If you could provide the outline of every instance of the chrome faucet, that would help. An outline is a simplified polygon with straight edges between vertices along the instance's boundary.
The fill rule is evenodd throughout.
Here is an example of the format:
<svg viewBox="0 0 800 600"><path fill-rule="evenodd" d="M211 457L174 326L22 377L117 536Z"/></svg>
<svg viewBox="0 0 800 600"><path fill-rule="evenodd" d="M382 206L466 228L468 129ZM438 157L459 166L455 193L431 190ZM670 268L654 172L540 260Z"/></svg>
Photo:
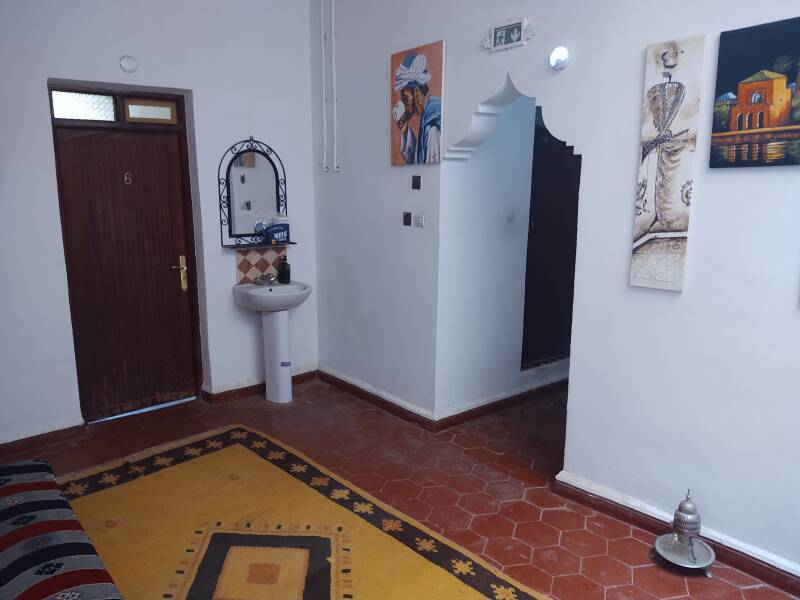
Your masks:
<svg viewBox="0 0 800 600"><path fill-rule="evenodd" d="M260 285L267 285L267 286L271 285L276 281L277 277L277 273L266 273L256 278L255 282Z"/></svg>

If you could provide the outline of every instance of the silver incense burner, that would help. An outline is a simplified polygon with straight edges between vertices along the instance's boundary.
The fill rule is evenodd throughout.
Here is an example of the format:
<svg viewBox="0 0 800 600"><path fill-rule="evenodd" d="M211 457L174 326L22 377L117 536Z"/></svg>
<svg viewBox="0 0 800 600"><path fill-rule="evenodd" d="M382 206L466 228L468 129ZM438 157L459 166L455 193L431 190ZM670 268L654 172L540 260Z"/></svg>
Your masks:
<svg viewBox="0 0 800 600"><path fill-rule="evenodd" d="M674 514L673 525L673 532L661 536L656 539L655 548L660 556L671 563L682 567L694 569L703 569L707 577L711 577L710 567L715 562L715 554L713 549L706 543L699 538L701 527L701 519L696 505L691 498L689 489L685 499L681 501Z"/></svg>

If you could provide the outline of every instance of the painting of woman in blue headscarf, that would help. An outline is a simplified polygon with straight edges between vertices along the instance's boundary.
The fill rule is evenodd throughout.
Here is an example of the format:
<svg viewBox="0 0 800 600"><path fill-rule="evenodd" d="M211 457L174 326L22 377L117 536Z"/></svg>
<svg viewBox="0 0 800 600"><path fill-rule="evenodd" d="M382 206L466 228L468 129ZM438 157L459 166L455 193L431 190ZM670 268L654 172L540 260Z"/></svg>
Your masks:
<svg viewBox="0 0 800 600"><path fill-rule="evenodd" d="M393 54L391 58L392 85L391 100L391 161L393 165L439 163L441 159L442 141L442 98L444 55L444 40Z"/></svg>

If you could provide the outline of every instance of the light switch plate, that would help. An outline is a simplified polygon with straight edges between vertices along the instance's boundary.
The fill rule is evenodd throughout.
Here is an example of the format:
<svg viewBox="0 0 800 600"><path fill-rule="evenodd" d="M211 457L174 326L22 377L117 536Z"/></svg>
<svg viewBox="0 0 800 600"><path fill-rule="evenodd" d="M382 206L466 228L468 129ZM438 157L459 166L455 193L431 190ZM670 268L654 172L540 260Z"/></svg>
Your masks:
<svg viewBox="0 0 800 600"><path fill-rule="evenodd" d="M424 226L424 214L422 213L414 213L414 226L416 227L423 228Z"/></svg>

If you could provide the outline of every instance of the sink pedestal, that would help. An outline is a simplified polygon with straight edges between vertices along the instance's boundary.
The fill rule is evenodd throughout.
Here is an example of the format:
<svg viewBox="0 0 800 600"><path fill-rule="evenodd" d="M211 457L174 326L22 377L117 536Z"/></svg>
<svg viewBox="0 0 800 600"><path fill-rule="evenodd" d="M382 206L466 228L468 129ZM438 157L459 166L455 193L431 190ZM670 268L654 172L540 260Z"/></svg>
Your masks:
<svg viewBox="0 0 800 600"><path fill-rule="evenodd" d="M289 310L297 307L309 297L312 286L298 281L293 281L287 284L275 283L268 285L242 284L234 286L233 294L236 304L244 309L261 312L265 364L266 400L276 403L287 403L292 401L292 389L289 326Z"/></svg>
<svg viewBox="0 0 800 600"><path fill-rule="evenodd" d="M278 403L287 403L292 401L292 386L289 329L289 310L284 310L273 312L261 312L264 349L266 387L266 399L271 402Z"/></svg>

